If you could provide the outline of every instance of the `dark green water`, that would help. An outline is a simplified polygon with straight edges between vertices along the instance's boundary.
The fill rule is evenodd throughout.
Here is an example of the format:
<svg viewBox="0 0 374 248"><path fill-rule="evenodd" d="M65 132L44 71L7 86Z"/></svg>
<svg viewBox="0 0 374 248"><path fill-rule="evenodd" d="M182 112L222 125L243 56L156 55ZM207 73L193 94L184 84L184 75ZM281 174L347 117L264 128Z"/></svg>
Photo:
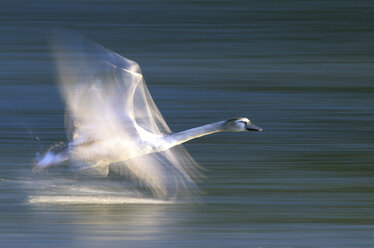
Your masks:
<svg viewBox="0 0 374 248"><path fill-rule="evenodd" d="M136 1L81 1L0 1L0 240L3 247L296 247L374 247L374 242L374 42L373 1ZM39 135L45 148L64 139L64 107L55 84L54 70L47 41L49 32L56 27L72 29L139 63L154 99L173 131L178 131L211 122L246 115L265 130L261 133L225 133L208 136L185 144L193 157L205 168L206 179L198 184L204 192L200 204L57 204L30 203L30 197L58 193L67 195L72 192L106 193L111 190L113 194L122 195L127 189L112 185L119 179L82 179L61 168L38 174L31 171L35 155L42 148L29 137Z"/></svg>

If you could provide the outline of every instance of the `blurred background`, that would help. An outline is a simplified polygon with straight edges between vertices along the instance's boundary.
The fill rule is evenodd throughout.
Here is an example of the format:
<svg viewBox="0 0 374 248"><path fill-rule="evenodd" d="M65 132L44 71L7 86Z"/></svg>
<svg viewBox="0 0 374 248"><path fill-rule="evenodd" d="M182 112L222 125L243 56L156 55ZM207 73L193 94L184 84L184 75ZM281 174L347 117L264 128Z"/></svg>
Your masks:
<svg viewBox="0 0 374 248"><path fill-rule="evenodd" d="M374 245L374 127L374 25L372 1L271 1L165 1L78 0L74 1L14 1L2 0L0 4L0 239L3 247L86 247L249 247L370 247ZM65 140L64 125L64 106L57 89L54 67L48 44L49 33L56 28L71 29L140 64L152 96L173 131L178 131L207 123L245 115L265 130L261 133L221 133L194 140L184 146L205 170L206 179L199 183L203 193L198 204L32 204L29 197L48 194L69 194L74 187L83 194L96 190L95 185L100 185L106 195L109 191L120 194L127 188L118 186L118 179L81 179L64 168L36 174L31 170L37 153L57 142ZM34 140L37 135L41 142Z"/></svg>

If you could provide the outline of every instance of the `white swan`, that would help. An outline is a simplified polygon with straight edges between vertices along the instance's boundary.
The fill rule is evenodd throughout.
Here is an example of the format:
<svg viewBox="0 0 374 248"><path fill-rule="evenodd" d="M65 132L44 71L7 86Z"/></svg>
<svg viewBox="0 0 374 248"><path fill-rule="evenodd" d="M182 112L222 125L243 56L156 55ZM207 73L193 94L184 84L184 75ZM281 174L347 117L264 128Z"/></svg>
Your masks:
<svg viewBox="0 0 374 248"><path fill-rule="evenodd" d="M40 158L35 166L35 170L40 170L69 161L72 167L82 171L104 176L110 171L129 175L149 188L155 196L162 198L179 193L190 193L196 186L193 179L199 176L198 166L191 156L180 144L192 139L217 132L261 131L262 129L253 125L248 118L238 118L214 123L176 133L172 133L155 104L147 88L138 64L89 41L75 35L59 35L53 39L52 46L58 69L60 89L66 104L66 125L69 142L55 145Z"/></svg>

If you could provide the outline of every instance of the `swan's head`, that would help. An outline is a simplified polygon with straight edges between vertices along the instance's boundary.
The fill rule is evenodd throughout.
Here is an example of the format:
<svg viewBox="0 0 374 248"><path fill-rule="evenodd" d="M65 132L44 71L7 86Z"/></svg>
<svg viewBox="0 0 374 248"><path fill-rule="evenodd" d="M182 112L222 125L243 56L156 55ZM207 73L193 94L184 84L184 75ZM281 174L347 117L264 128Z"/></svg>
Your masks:
<svg viewBox="0 0 374 248"><path fill-rule="evenodd" d="M236 132L251 131L262 131L263 129L254 125L248 118L240 117L242 118L236 118L228 120L223 124L223 130L226 131Z"/></svg>

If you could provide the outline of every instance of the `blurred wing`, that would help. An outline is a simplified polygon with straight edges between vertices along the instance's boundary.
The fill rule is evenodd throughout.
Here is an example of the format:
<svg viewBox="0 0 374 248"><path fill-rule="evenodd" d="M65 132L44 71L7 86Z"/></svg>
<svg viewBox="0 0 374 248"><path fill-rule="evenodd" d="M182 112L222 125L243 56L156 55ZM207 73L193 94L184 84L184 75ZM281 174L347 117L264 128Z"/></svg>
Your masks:
<svg viewBox="0 0 374 248"><path fill-rule="evenodd" d="M147 187L151 190L154 196L163 199L183 196L189 198L194 197L199 190L194 181L202 177L199 166L184 148L183 146L178 146L162 152L149 154L111 165L111 170L120 175L129 176L134 180Z"/></svg>
<svg viewBox="0 0 374 248"><path fill-rule="evenodd" d="M154 102L149 92L138 64L85 39L75 34L66 33L55 36L52 43L52 47L57 64L60 89L66 104L66 128L70 139L81 143L117 137L130 141L138 136L135 124L154 134L163 134L170 133L170 130ZM195 186L192 178L199 174L196 170L197 164L183 147L181 146L159 153L154 153L124 161L116 165L117 171L130 175L150 188L156 196L169 196L171 191L188 191ZM122 152L112 150L113 154ZM141 147L134 147L134 149L141 149Z"/></svg>
<svg viewBox="0 0 374 248"><path fill-rule="evenodd" d="M156 134L169 133L170 131L149 93L138 64L106 49L75 34L68 33L55 36L53 40L53 50L57 63L60 89L66 103L67 111L66 122L69 138L82 135L89 140L94 140L115 134L118 135L119 127L123 125L129 128L136 122L145 129ZM131 132L136 130L125 130Z"/></svg>

